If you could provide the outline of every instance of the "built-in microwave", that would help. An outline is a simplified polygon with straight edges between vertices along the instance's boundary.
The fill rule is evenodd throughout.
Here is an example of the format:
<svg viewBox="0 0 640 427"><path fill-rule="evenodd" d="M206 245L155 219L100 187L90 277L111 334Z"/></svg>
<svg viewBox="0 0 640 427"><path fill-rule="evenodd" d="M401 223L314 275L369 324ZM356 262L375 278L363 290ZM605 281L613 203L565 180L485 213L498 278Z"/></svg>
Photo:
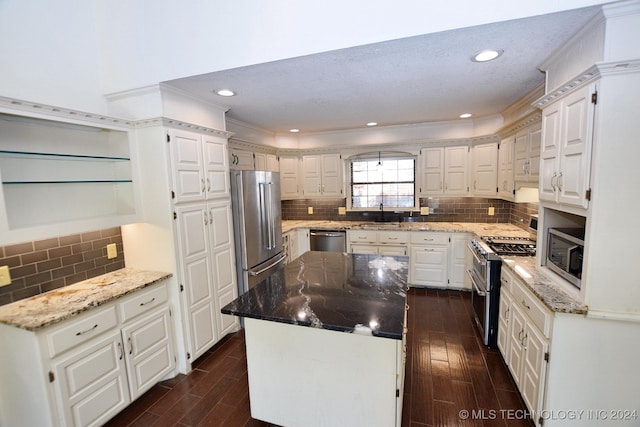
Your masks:
<svg viewBox="0 0 640 427"><path fill-rule="evenodd" d="M558 274L578 288L581 287L584 245L584 235L585 233L583 228L549 228L547 236L547 247L546 266Z"/></svg>

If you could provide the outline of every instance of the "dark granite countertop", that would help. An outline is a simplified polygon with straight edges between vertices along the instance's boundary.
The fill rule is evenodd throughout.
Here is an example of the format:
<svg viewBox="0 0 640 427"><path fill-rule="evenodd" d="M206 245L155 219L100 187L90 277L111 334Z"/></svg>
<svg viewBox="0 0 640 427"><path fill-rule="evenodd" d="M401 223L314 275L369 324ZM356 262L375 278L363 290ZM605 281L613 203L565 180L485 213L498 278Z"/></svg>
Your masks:
<svg viewBox="0 0 640 427"><path fill-rule="evenodd" d="M312 252L304 254L220 310L226 314L332 330L365 334L394 339L402 339L406 298L408 267L408 257L326 252Z"/></svg>

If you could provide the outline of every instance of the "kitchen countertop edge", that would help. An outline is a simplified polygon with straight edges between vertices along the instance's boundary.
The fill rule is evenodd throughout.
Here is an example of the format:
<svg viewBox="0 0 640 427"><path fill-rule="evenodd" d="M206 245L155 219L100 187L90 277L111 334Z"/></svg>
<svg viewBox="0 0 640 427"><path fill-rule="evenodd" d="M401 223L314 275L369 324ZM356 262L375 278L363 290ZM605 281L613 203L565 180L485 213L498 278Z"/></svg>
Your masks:
<svg viewBox="0 0 640 427"><path fill-rule="evenodd" d="M79 315L88 310L93 309L171 277L173 273L135 269L125 268L117 270L22 300L11 303L0 307L0 323L34 332L38 330L61 322Z"/></svg>

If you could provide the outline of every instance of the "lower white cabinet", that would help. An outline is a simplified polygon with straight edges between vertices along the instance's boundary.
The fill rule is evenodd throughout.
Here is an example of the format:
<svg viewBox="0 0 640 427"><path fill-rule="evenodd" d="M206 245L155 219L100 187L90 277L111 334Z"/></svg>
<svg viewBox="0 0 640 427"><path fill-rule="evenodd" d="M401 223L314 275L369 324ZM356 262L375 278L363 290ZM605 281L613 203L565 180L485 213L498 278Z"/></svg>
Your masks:
<svg viewBox="0 0 640 427"><path fill-rule="evenodd" d="M411 232L410 249L409 282L411 286L418 286L461 289L470 289L465 269L466 246L471 237L468 233L451 233L417 231Z"/></svg>
<svg viewBox="0 0 640 427"><path fill-rule="evenodd" d="M498 346L529 411L540 415L543 408L545 387L545 380L549 355L551 326L553 321L553 313L541 304L533 294L510 273L504 266L501 276L500 308L498 336Z"/></svg>
<svg viewBox="0 0 640 427"><path fill-rule="evenodd" d="M392 256L404 256L408 254L409 232L401 231L366 230L349 230L347 234L348 240L348 251L352 253L372 254L376 254Z"/></svg>
<svg viewBox="0 0 640 427"><path fill-rule="evenodd" d="M3 404L3 412L0 416L0 424L8 426L98 426L103 424L162 379L172 373L175 367L174 342L166 282L161 282L57 324L33 332L1 324L2 346L12 347L10 352L0 352L0 379L11 385L13 402Z"/></svg>

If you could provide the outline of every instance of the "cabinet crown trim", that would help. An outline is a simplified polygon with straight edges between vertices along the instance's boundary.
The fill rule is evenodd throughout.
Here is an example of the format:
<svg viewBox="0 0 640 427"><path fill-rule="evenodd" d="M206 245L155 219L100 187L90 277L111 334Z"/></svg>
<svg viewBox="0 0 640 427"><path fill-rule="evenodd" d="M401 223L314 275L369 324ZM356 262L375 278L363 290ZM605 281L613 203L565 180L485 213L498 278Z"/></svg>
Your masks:
<svg viewBox="0 0 640 427"><path fill-rule="evenodd" d="M184 129L203 133L207 133L219 136L227 139L234 135L234 133L222 130L207 127L174 119L163 117L157 117L148 119L138 120L134 122L135 128L143 128L157 126L163 126L178 129Z"/></svg>

